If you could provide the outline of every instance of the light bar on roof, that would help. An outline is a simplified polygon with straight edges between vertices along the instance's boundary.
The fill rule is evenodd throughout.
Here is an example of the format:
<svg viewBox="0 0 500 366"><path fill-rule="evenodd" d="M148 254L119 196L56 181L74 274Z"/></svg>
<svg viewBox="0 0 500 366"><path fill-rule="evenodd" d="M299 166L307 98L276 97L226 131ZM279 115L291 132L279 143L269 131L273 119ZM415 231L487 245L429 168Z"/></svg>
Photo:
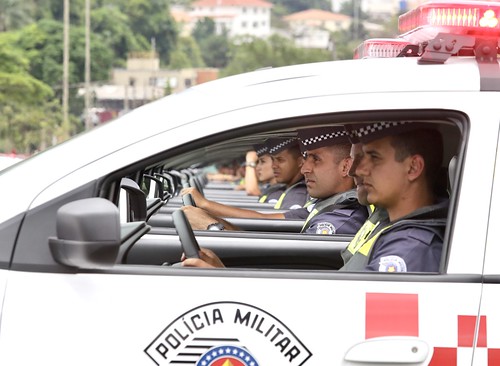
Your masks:
<svg viewBox="0 0 500 366"><path fill-rule="evenodd" d="M397 57L406 46L410 44L409 42L401 39L386 39L380 38L378 39L369 39L365 41L358 46L354 52L354 59L371 58Z"/></svg>
<svg viewBox="0 0 500 366"><path fill-rule="evenodd" d="M425 3L415 9L403 14L399 18L399 30L401 37L415 43L422 42L432 38L440 32L459 34L473 34L500 35L500 25L499 21L500 13L500 2L475 1L449 2L438 1Z"/></svg>

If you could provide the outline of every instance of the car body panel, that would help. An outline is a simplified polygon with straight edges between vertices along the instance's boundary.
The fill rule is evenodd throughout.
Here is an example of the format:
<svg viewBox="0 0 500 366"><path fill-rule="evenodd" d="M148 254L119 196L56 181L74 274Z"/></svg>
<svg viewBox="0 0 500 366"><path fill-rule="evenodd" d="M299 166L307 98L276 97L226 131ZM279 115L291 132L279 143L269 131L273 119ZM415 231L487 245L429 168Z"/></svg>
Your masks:
<svg viewBox="0 0 500 366"><path fill-rule="evenodd" d="M0 363L12 365L25 365L49 358L54 365L71 363L77 365L120 363L154 365L150 357L165 364L180 357L175 354L194 342L193 337L238 337L240 345L247 346L261 364L289 364L273 341L264 335L271 323L271 315L288 327L293 334L313 355L304 365L341 364L343 354L353 345L374 335L383 336L393 328L424 340L433 346L445 348L457 347L457 315L478 314L481 285L476 284L425 282L410 283L387 281L333 281L302 279L245 278L237 275L220 277L205 277L201 269L199 275L148 276L83 274L69 275L46 274L35 276L30 273L14 272L9 279L9 287L3 313ZM185 340L169 326L178 317L196 308L200 314L213 303L217 303L223 319L220 323L215 322L210 329L189 332L186 328L177 330L180 334L189 335ZM382 315L388 310L395 312L398 305L408 305L408 323L400 328L402 324L391 324L390 319L380 325L373 319L372 329L367 329L365 322L366 307L372 307ZM253 306L269 315L259 329L251 323L224 331L224 323L234 322L234 312L239 308L244 315ZM179 342L178 350L170 349L165 361L158 351L150 348L146 357L144 350L160 336L166 337L171 331ZM444 337L435 330L447 328L455 337ZM490 328L500 325L495 312L491 316ZM50 339L54 342L51 347L37 340ZM261 345L260 349L251 348L251 343ZM472 352L463 361L472 361ZM464 299L460 295L465 292L469 295ZM207 320L200 320L200 324L207 324ZM393 319L400 319L394 312ZM171 335L171 344L176 344ZM27 353L26 344L31 344ZM297 308L306 310L298 313ZM256 293L263 294L258 299Z"/></svg>

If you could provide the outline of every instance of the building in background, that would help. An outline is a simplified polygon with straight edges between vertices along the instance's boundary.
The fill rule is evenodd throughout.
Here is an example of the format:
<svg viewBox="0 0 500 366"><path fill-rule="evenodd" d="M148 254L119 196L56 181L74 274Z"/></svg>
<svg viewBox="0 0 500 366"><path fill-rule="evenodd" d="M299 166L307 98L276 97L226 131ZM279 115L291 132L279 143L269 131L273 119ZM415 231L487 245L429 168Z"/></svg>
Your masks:
<svg viewBox="0 0 500 366"><path fill-rule="evenodd" d="M108 121L126 112L169 94L180 92L192 86L216 79L218 75L218 69L208 68L194 68L174 70L160 68L160 63L157 53L136 53L129 56L126 69L113 69L109 84L92 87L94 106L89 112L94 125ZM86 91L81 90L81 95Z"/></svg>
<svg viewBox="0 0 500 366"><path fill-rule="evenodd" d="M209 18L215 21L217 32L221 33L227 30L229 37L243 36L248 35L263 38L268 37L271 33L271 13L272 3L262 0L199 0L192 3L191 10L189 13L191 25L186 25L187 28L192 28L197 21L204 18Z"/></svg>
<svg viewBox="0 0 500 366"><path fill-rule="evenodd" d="M327 49L331 47L331 40L330 33L348 29L352 20L350 16L317 9L310 9L288 15L283 18L287 25L292 38L298 47Z"/></svg>

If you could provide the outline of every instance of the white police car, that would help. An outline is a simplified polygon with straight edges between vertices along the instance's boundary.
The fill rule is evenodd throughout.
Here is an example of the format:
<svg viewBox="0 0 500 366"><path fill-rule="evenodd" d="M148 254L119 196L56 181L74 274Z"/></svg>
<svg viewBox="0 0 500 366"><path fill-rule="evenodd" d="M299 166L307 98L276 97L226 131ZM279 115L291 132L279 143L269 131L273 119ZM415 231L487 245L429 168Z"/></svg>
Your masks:
<svg viewBox="0 0 500 366"><path fill-rule="evenodd" d="M0 173L0 312L0 365L221 365L374 365L491 366L500 364L500 227L499 141L500 122L500 68L498 63L500 2L427 3L400 18L400 26L406 34L404 46L380 40L369 42L358 50L357 60L310 64L258 71L207 83L150 104L26 160ZM246 232L195 232L198 243L217 252L229 267L225 269L191 269L167 265L180 259L181 246L172 221L172 211L179 205L178 186L189 170L242 153L266 137L291 135L304 126L339 125L384 120L411 120L436 124L445 137L445 169L455 156L457 164L449 173L450 210L440 273L350 273L334 271L342 265L339 253L352 238L345 236L300 235L281 226L259 231L265 223L249 223ZM375 58L393 47L400 47L405 57Z"/></svg>

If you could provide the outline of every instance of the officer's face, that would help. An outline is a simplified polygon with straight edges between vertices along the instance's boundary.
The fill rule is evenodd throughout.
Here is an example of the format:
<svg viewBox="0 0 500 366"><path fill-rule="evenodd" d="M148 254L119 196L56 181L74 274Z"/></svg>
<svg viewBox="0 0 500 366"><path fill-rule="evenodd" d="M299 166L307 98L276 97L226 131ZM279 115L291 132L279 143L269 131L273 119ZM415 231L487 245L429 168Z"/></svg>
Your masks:
<svg viewBox="0 0 500 366"><path fill-rule="evenodd" d="M368 205L367 196L368 192L363 184L363 179L356 174L356 169L363 159L364 155L361 143L357 143L352 145L350 155L352 160L352 164L349 172L349 176L353 177L356 186L357 192L358 201L363 205Z"/></svg>
<svg viewBox="0 0 500 366"><path fill-rule="evenodd" d="M326 198L345 190L344 180L351 160L348 161L339 155L335 148L329 147L322 147L317 149L309 150L306 153L306 157L303 165L301 171L305 178L308 192L311 197L318 198Z"/></svg>
<svg viewBox="0 0 500 366"><path fill-rule="evenodd" d="M298 176L300 176L300 169L302 165L303 161L302 156L296 156L288 150L284 150L280 152L272 155L272 165L274 176L278 183L290 184Z"/></svg>
<svg viewBox="0 0 500 366"><path fill-rule="evenodd" d="M260 182L267 182L274 178L274 175L272 167L272 159L270 155L267 154L260 157L259 158L257 163L256 170L257 177Z"/></svg>
<svg viewBox="0 0 500 366"><path fill-rule="evenodd" d="M405 194L408 187L408 181L407 177L408 167L408 158L400 162L396 161L395 156L396 151L391 144L391 137L385 137L363 145L362 148L364 155L363 159L359 162L354 174L363 180L363 185L367 193L367 201L372 204L388 209L396 207L403 201L408 198Z"/></svg>

